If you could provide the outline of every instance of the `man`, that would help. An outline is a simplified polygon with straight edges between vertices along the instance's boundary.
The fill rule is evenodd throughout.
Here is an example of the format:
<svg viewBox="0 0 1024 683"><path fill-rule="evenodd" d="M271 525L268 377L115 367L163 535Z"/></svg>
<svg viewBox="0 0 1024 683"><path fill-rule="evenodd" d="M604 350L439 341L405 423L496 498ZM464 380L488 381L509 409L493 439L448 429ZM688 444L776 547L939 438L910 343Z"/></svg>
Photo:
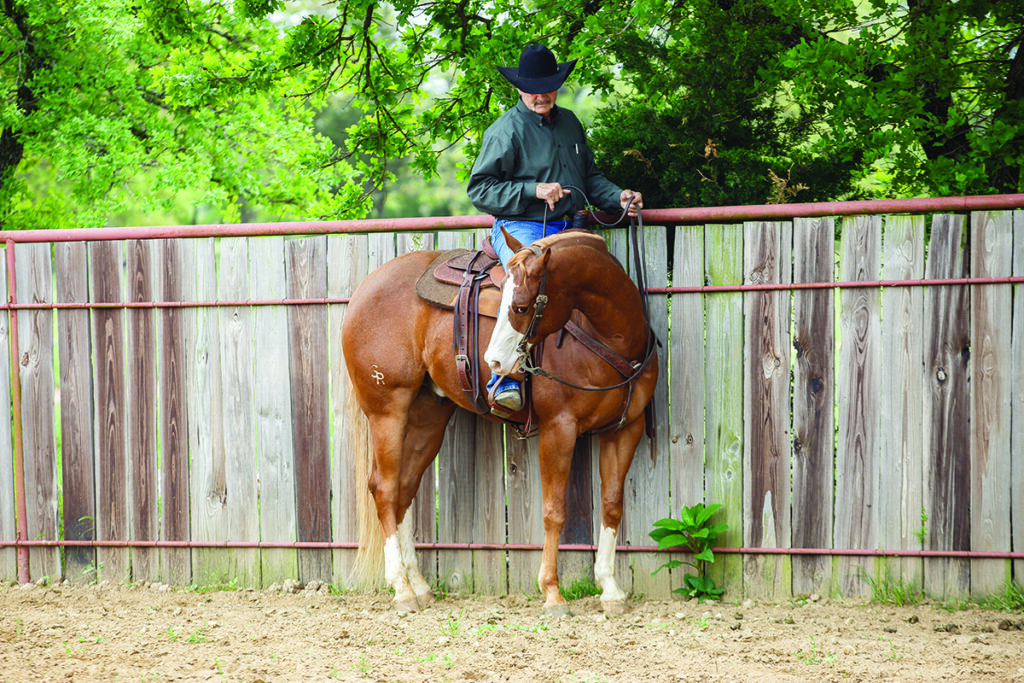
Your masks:
<svg viewBox="0 0 1024 683"><path fill-rule="evenodd" d="M582 126L572 111L556 106L558 91L572 71L577 60L559 64L550 49L540 45L528 45L521 53L518 67L498 67L499 72L518 90L520 101L490 126L484 134L480 153L473 167L467 194L476 208L495 217L491 240L503 265L512 255L501 232L502 226L524 245L572 226L574 215L585 208L587 198L598 208L611 212L629 207L630 214L635 216L642 205L641 193L620 189L597 169ZM522 406L521 388L515 379L493 376L487 386L496 403L509 410L519 410Z"/></svg>

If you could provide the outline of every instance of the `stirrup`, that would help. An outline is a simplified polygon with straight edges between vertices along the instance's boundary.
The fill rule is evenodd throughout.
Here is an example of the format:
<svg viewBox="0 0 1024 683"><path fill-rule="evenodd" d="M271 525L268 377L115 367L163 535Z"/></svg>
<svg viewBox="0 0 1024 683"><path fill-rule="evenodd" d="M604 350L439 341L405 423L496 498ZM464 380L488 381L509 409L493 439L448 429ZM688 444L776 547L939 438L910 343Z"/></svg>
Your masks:
<svg viewBox="0 0 1024 683"><path fill-rule="evenodd" d="M489 402L492 406L492 411L500 415L505 411L517 412L523 408L523 400L521 384L516 380L507 377L493 376L487 385Z"/></svg>

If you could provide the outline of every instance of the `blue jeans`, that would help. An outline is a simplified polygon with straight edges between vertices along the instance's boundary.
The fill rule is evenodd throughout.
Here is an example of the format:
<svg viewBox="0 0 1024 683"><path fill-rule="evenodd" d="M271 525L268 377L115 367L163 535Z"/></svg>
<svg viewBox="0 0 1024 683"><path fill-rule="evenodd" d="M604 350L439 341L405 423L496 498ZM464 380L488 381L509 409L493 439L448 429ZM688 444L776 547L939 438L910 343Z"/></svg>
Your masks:
<svg viewBox="0 0 1024 683"><path fill-rule="evenodd" d="M501 231L501 226L524 246L531 244L545 236L557 233L572 226L572 221L549 221L545 224L541 222L500 219L496 219L492 227L491 242L499 257L500 262L505 265L514 253L505 243L504 236Z"/></svg>

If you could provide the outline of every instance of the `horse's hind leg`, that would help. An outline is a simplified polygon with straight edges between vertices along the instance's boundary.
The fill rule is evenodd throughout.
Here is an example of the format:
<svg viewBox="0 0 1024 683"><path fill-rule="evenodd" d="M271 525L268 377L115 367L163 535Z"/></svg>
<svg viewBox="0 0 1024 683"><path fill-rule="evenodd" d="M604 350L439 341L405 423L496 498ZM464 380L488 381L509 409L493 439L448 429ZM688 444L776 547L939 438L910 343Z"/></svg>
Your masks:
<svg viewBox="0 0 1024 683"><path fill-rule="evenodd" d="M454 405L449 401L442 401L422 390L412 401L401 429L396 432L394 422L386 428L387 436L381 435L379 446L393 450L378 451L377 431L374 442L378 468L372 487L385 539L385 577L395 590L395 605L401 611L410 611L431 599L430 589L418 567L412 536L412 518L407 513L417 492L424 472L436 456L441 444L446 426L454 410ZM388 452L394 452L395 443L401 439L401 456L398 462L391 458L381 457Z"/></svg>
<svg viewBox="0 0 1024 683"><path fill-rule="evenodd" d="M622 429L601 438L600 467L602 498L602 525L594 569L595 581L602 589L601 600L605 613L620 614L626 611L626 593L618 586L615 576L615 557L617 536L623 509L623 491L626 478L644 427L644 419L640 418Z"/></svg>

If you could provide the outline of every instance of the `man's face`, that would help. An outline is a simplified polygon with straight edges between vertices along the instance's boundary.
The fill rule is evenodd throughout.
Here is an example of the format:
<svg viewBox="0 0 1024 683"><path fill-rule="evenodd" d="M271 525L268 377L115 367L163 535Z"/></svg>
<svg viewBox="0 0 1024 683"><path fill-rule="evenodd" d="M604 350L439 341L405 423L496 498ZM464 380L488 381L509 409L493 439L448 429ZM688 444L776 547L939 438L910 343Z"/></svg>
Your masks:
<svg viewBox="0 0 1024 683"><path fill-rule="evenodd" d="M545 117L549 117L552 108L556 101L558 93L557 91L539 94L532 94L519 90L520 97L529 110Z"/></svg>

